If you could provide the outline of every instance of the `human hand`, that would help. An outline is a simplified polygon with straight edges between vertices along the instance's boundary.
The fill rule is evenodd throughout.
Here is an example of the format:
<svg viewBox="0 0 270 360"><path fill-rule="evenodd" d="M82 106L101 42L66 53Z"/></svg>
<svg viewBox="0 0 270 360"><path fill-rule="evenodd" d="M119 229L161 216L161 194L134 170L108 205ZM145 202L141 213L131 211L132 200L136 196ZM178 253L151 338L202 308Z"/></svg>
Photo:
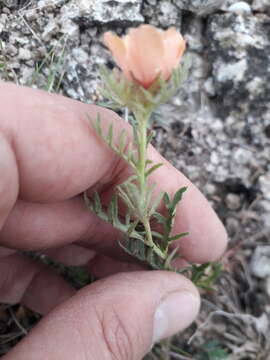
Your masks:
<svg viewBox="0 0 270 360"><path fill-rule="evenodd" d="M52 360L101 359L138 360L142 358L154 342L186 327L194 320L199 308L199 296L197 290L189 280L172 272L141 271L141 265L130 262L117 243L121 234L87 210L80 194L87 189L98 188L105 202L116 184L123 181L129 170L96 135L89 124L87 114L94 118L100 112L103 124L114 123L114 127L119 133L125 124L111 111L73 101L63 97L9 84L0 83L1 110L0 127L0 267L0 301L6 303L21 303L30 308L46 315L30 333L12 350L5 356L5 360L31 360L48 359ZM187 260L198 263L215 260L222 254L226 245L226 232L204 197L187 179L167 162L152 148L149 155L154 161L165 163L153 176L156 183L170 194L183 185L188 185L188 191L181 203L181 209L175 220L175 232L189 231L190 235L181 241L181 252ZM63 279L41 264L20 254L17 250L33 250L42 252L63 263L84 266L101 279L76 293Z"/></svg>

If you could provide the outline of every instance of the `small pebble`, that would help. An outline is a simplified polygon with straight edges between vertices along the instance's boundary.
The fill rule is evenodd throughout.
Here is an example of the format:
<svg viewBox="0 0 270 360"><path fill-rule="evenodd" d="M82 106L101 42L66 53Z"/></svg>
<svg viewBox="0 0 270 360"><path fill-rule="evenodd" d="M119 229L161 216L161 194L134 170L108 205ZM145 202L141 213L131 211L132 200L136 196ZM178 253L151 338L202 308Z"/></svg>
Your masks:
<svg viewBox="0 0 270 360"><path fill-rule="evenodd" d="M229 12L230 12L234 13L238 15L242 15L251 14L251 8L249 4L243 1L241 1L231 5L227 10Z"/></svg>
<svg viewBox="0 0 270 360"><path fill-rule="evenodd" d="M237 194L229 193L226 197L225 201L227 206L230 210L236 210L240 208L241 206L241 202L240 198Z"/></svg>
<svg viewBox="0 0 270 360"><path fill-rule="evenodd" d="M18 59L23 60L30 60L32 55L31 56L31 52L27 49L21 48L19 50Z"/></svg>
<svg viewBox="0 0 270 360"><path fill-rule="evenodd" d="M270 277L270 246L258 246L255 251L252 258L251 264L251 268L254 275L258 277L263 279L269 277Z"/></svg>

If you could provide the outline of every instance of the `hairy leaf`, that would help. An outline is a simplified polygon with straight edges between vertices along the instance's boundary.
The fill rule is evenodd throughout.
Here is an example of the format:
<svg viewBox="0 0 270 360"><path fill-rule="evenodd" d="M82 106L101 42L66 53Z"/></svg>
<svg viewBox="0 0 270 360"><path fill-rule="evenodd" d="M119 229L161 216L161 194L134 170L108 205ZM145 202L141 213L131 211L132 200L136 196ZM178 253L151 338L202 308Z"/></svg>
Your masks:
<svg viewBox="0 0 270 360"><path fill-rule="evenodd" d="M162 163L158 163L154 165L152 167L146 171L146 177L147 177L152 173L159 168L165 164Z"/></svg>

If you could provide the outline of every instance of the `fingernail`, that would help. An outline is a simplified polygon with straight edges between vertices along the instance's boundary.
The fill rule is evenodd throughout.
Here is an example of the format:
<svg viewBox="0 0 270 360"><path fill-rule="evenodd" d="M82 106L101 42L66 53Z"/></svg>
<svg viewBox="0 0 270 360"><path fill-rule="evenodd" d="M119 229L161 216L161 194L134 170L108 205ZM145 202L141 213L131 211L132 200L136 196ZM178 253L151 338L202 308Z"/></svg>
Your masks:
<svg viewBox="0 0 270 360"><path fill-rule="evenodd" d="M154 317L153 338L153 342L157 342L178 332L182 330L192 323L192 322L196 317L198 313L200 305L200 301L199 297L192 293L187 291L179 291L171 293L166 297L161 302L156 310Z"/></svg>

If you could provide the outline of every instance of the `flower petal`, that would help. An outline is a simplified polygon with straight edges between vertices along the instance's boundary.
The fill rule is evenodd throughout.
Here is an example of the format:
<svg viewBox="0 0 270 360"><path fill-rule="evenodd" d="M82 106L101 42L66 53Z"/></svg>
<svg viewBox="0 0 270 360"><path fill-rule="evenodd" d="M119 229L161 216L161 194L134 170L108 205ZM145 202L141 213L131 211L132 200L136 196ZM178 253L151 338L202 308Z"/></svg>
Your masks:
<svg viewBox="0 0 270 360"><path fill-rule="evenodd" d="M143 25L138 28L130 30L129 35L125 38L125 42L127 51L127 62L129 70L131 71L135 79L141 83L146 89L154 81L157 75L161 72L164 61L164 45L162 39L162 33L152 26L148 25Z"/></svg>
<svg viewBox="0 0 270 360"><path fill-rule="evenodd" d="M130 74L129 73L127 67L127 53L124 41L119 37L115 35L110 32L106 32L104 35L104 42L111 52L117 64L125 74L126 75Z"/></svg>
<svg viewBox="0 0 270 360"><path fill-rule="evenodd" d="M186 47L186 43L182 36L181 35L175 28L170 28L161 35L163 35L163 39L165 50L165 61L166 67L163 74L165 80L167 80L170 76L173 69L176 68L184 52Z"/></svg>

